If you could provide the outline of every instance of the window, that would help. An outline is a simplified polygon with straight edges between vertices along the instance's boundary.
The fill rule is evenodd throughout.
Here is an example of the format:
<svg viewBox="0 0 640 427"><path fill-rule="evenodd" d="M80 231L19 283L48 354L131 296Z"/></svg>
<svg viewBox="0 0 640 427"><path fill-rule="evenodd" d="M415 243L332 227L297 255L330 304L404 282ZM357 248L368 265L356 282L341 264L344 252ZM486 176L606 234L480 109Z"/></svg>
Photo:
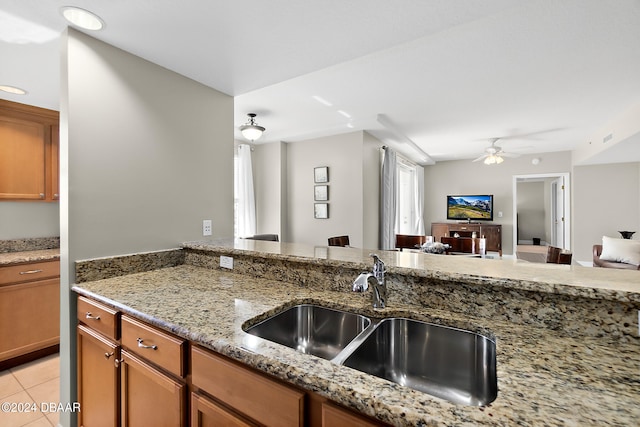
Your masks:
<svg viewBox="0 0 640 427"><path fill-rule="evenodd" d="M423 212L423 193L424 184L420 182L424 176L422 167L414 164L398 155L397 164L397 185L395 234L424 235Z"/></svg>

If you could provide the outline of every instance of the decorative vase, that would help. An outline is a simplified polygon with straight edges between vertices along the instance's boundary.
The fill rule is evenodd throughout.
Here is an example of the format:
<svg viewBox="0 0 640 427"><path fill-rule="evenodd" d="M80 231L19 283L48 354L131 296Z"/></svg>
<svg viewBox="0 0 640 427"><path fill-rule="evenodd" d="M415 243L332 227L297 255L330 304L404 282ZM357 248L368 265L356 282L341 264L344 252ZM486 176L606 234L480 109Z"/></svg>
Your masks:
<svg viewBox="0 0 640 427"><path fill-rule="evenodd" d="M631 239L635 231L619 231L623 239Z"/></svg>

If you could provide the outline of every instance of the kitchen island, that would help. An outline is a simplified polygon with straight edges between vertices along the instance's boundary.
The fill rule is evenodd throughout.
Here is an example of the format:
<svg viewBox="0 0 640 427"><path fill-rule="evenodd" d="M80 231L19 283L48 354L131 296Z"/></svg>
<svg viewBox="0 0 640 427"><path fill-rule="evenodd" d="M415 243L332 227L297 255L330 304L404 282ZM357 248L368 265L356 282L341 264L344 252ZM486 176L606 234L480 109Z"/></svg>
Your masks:
<svg viewBox="0 0 640 427"><path fill-rule="evenodd" d="M640 340L638 336L637 311L640 306L638 284L624 274L608 281L595 270L573 265L539 269L512 260L462 259L450 256L378 251L387 265L389 286L388 309L372 309L370 295L351 293L350 284L358 272L371 267L368 251L351 248L330 248L267 242L191 242L176 250L156 253L157 257L172 260L172 265L162 268L147 261L152 254L143 254L145 271L133 273L140 258L135 255L77 262L78 281L72 290L300 388L317 393L345 407L393 425L635 425L640 417L640 389L637 377L640 360ZM243 329L291 305L311 303L377 317L402 316L479 332L496 340L497 350L498 397L492 404L482 407L456 405L400 385L245 334ZM220 255L234 257L234 270L219 268ZM115 265L127 265L126 274L118 276ZM582 313L583 320L577 324L582 308L594 313ZM109 277L99 277L107 270Z"/></svg>

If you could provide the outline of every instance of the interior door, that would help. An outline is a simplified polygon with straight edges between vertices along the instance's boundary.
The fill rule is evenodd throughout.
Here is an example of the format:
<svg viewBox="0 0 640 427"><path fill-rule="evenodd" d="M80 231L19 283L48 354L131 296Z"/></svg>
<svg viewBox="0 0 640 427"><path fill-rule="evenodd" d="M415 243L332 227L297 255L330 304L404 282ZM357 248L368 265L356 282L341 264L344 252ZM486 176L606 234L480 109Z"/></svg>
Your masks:
<svg viewBox="0 0 640 427"><path fill-rule="evenodd" d="M552 222L553 220L552 229L552 246L563 248L565 248L565 237L564 228L565 218L564 193L565 189L564 184L564 177L559 177L551 182L551 192Z"/></svg>

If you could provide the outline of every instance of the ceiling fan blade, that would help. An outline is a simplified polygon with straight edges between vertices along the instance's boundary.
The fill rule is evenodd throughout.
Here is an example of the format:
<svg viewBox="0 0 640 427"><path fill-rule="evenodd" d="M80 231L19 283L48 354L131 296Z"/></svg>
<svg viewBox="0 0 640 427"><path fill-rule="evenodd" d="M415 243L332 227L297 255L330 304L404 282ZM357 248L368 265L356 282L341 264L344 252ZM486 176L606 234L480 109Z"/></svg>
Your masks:
<svg viewBox="0 0 640 427"><path fill-rule="evenodd" d="M488 158L488 154L485 154L473 160L472 162L475 162L480 161L486 158L487 156Z"/></svg>
<svg viewBox="0 0 640 427"><path fill-rule="evenodd" d="M515 158L520 157L520 154L514 153L502 152L497 154L503 157Z"/></svg>

